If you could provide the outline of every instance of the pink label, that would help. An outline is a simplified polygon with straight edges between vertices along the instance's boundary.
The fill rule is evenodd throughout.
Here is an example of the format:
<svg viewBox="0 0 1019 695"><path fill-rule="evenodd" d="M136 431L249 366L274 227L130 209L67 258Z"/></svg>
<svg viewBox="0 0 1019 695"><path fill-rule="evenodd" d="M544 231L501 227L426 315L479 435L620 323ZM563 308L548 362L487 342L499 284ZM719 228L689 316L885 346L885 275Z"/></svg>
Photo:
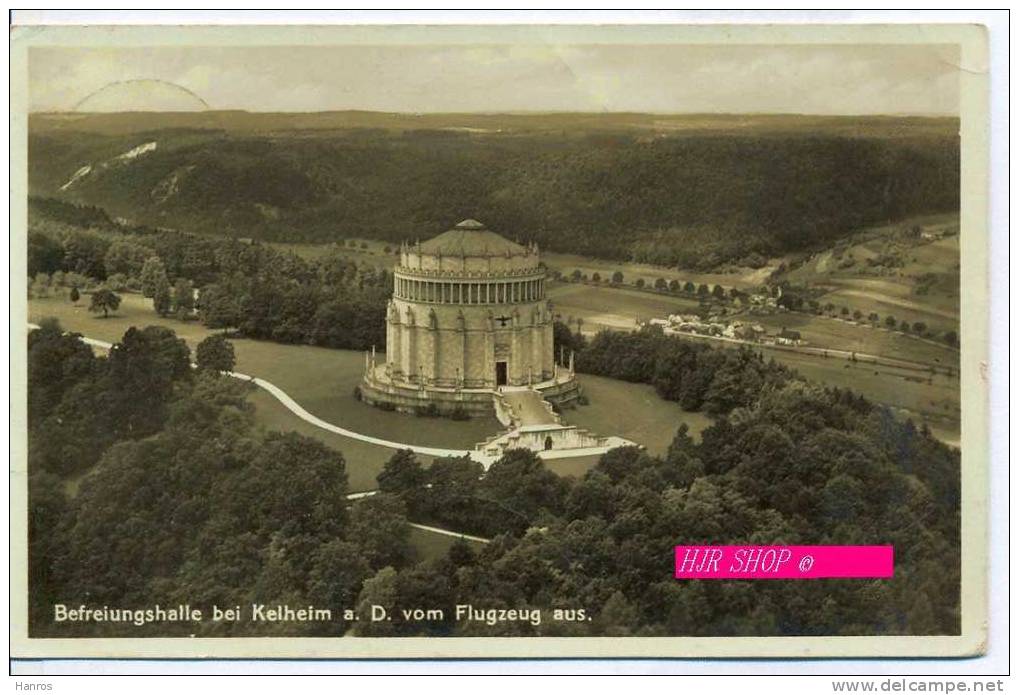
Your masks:
<svg viewBox="0 0 1019 695"><path fill-rule="evenodd" d="M675 546L675 578L680 579L808 579L831 578L891 578L894 573L894 554L892 545L874 546Z"/></svg>

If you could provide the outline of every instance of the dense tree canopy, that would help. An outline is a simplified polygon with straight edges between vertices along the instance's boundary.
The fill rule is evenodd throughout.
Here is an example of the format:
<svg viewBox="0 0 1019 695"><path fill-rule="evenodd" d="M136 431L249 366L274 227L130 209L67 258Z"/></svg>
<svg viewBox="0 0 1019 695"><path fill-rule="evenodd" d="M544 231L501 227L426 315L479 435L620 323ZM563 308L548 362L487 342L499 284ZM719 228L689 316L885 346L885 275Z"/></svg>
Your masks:
<svg viewBox="0 0 1019 695"><path fill-rule="evenodd" d="M429 635L706 635L945 634L959 631L959 455L926 432L849 392L816 386L745 351L681 348L685 343L646 330L608 348L599 336L581 354L591 364L642 347L653 359L633 365L608 360L605 368L645 380L711 410L717 417L696 442L682 426L667 453L657 458L636 447L613 449L579 479L557 476L531 451L511 450L487 470L467 459L438 459L425 468L410 451L395 454L379 476L379 495L353 503L347 500L343 455L301 435L257 431L244 383L190 370L188 348L166 328L133 329L103 358L49 321L29 341L30 531L33 635L56 634L49 612L56 600L149 604L156 601L228 606L250 602L317 603L336 609L371 606L445 608L444 619L420 622L267 624L229 623L179 626L179 630L204 634ZM813 582L676 581L672 576L672 547L678 544L893 544L897 565L893 580L824 580ZM458 543L441 559L416 563L408 544L407 518L493 538L478 552ZM544 610L545 621L487 625L453 620L456 603ZM178 626L89 625L61 627L61 634L177 634ZM675 369L697 384L696 399L663 377ZM583 609L592 620L551 621L553 608ZM64 482L85 469L90 472L73 493Z"/></svg>
<svg viewBox="0 0 1019 695"><path fill-rule="evenodd" d="M595 134L580 132L470 136L452 131L386 133L379 131L255 135L164 131L149 133L160 147L126 167L113 166L79 181L68 192L60 188L77 168L137 144L132 136L74 136L54 132L30 137L30 181L33 193L75 198L141 222L208 234L293 242L331 242L353 237L394 241L430 237L466 217L475 217L508 236L538 241L544 249L705 269L730 260L754 263L757 258L830 242L852 229L918 214L958 209L959 141L951 127L910 137L845 136L793 128L784 133L743 131L671 133L648 137L646 131ZM103 219L89 207L75 212L55 201L41 204L49 214L99 227Z"/></svg>

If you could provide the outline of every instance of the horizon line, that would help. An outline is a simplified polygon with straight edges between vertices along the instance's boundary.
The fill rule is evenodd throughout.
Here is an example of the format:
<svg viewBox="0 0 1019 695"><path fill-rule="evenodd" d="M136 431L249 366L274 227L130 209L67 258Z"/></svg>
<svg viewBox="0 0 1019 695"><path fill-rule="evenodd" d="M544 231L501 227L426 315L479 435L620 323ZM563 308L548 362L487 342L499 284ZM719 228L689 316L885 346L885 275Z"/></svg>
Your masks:
<svg viewBox="0 0 1019 695"><path fill-rule="evenodd" d="M635 111L631 110L609 111L554 110L458 111L392 111L352 108L305 111L252 110L240 108L210 108L203 110L133 110L113 111L29 110L27 115L69 115L92 116L98 115L143 114L162 115L233 113L260 115L311 115L355 113L413 117L466 115L475 116L501 116L574 115L597 116L641 115L658 116L787 116L833 118L864 118L868 117L917 118L961 118L958 113L910 112L855 113L819 113L788 111L714 111Z"/></svg>

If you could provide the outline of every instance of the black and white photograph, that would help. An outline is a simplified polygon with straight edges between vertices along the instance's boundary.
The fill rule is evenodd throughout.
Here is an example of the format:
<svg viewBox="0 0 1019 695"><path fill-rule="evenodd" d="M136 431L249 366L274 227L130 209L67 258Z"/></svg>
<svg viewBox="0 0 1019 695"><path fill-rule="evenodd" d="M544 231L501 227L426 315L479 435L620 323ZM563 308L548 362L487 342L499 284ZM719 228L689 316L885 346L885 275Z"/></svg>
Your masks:
<svg viewBox="0 0 1019 695"><path fill-rule="evenodd" d="M986 651L987 577L987 211L986 35L976 25L728 26L18 27L11 38L23 88L12 91L12 128L23 128L23 172L12 162L12 288L12 367L24 371L24 392L13 397L12 522L13 656L306 658L978 656Z"/></svg>

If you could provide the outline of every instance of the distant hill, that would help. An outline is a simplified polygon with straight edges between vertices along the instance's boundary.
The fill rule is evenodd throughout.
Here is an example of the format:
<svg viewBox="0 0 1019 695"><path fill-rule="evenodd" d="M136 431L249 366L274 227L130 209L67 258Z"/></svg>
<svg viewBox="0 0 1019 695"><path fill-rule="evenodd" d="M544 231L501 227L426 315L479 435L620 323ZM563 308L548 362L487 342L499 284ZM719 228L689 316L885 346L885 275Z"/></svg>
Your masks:
<svg viewBox="0 0 1019 695"><path fill-rule="evenodd" d="M754 253L769 255L822 246L858 227L958 209L959 148L957 119L766 116L665 116L649 114L382 114L363 112L276 114L212 111L196 113L32 114L29 125L29 182L31 194L98 206L135 223L278 241L324 242L353 237L392 241L429 237L465 217L476 217L507 236L538 241L545 248L594 256L705 268Z"/></svg>

